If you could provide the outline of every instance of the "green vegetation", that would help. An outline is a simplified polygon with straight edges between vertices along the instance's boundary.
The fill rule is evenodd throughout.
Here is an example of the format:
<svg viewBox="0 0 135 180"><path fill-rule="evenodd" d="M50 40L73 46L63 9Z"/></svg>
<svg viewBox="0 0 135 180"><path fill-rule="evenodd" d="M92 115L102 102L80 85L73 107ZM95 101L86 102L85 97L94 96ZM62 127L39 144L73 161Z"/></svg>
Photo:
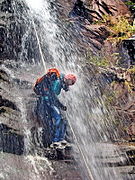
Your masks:
<svg viewBox="0 0 135 180"><path fill-rule="evenodd" d="M109 62L106 57L93 56L89 55L87 57L87 61L99 67L108 67L109 66Z"/></svg>
<svg viewBox="0 0 135 180"><path fill-rule="evenodd" d="M115 94L115 92L111 91L113 90L107 89L104 94L105 94L105 100L104 101L107 108L109 106L112 105L110 106L114 105L116 99Z"/></svg>
<svg viewBox="0 0 135 180"><path fill-rule="evenodd" d="M131 80L130 85L131 89L135 91L135 66L134 66L126 71L129 73L130 73Z"/></svg>
<svg viewBox="0 0 135 180"><path fill-rule="evenodd" d="M111 25L110 28L112 32L111 33L112 39L118 41L120 41L128 38L132 36L133 33L135 33L135 27L129 24L128 20L126 18L122 17L119 18L117 23Z"/></svg>
<svg viewBox="0 0 135 180"><path fill-rule="evenodd" d="M135 66L134 66L126 71L130 72L129 73L135 74Z"/></svg>
<svg viewBox="0 0 135 180"><path fill-rule="evenodd" d="M135 3L132 2L132 1L128 1L124 3L127 5L132 6L135 8Z"/></svg>
<svg viewBox="0 0 135 180"><path fill-rule="evenodd" d="M106 19L107 25L110 31L110 36L111 37L107 38L113 41L119 42L132 36L135 32L135 27L130 24L128 19L125 17L117 17L115 20L114 17L108 16L110 17L106 17Z"/></svg>
<svg viewBox="0 0 135 180"><path fill-rule="evenodd" d="M99 24L103 24L107 27L110 32L110 37L109 35L108 40L115 42L119 42L132 36L135 32L135 26L131 25L130 22L130 17L118 16L116 17L108 15L106 15L102 18L104 19L97 22Z"/></svg>

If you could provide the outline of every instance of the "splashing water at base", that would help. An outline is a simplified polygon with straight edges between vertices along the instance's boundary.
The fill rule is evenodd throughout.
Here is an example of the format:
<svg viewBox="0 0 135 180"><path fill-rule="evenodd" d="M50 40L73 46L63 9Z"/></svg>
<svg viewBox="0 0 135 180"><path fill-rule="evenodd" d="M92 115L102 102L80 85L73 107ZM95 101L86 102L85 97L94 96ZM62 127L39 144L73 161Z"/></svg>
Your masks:
<svg viewBox="0 0 135 180"><path fill-rule="evenodd" d="M31 149L31 133L29 127L28 129L27 115L26 102L25 98L29 98L23 94L18 85L14 83L14 86L11 85L11 100L13 97L13 100L17 106L20 111L20 116L18 116L19 126L18 128L23 132L24 136L25 149L24 150L24 155L17 155L12 152L13 153L0 152L0 157L1 161L0 170L2 173L0 174L0 178L3 179L8 179L6 180L15 179L28 180L32 178L34 180L39 180L43 179L45 180L49 180L50 176L51 175L49 174L54 172L51 162L49 162L47 158L43 157L39 157L39 156L35 154L34 156L28 154ZM16 72L2 64L1 69L2 70L8 74L11 79L9 80L13 83L18 77L19 73L21 74L20 70L21 70L19 67L17 72ZM12 138L13 137L7 137L7 144L4 143L4 146L9 146L8 144L8 140L13 141L11 140L15 141L16 139L17 143L19 143L16 138L15 140L10 138ZM11 150L14 146L14 142L12 143L10 145ZM2 90L6 87L2 86ZM10 64L8 61L6 65L9 63ZM5 91L7 90L9 89L5 89ZM13 118L12 116L9 118ZM13 148L17 148L19 147L15 147ZM45 173L45 175L42 174Z"/></svg>

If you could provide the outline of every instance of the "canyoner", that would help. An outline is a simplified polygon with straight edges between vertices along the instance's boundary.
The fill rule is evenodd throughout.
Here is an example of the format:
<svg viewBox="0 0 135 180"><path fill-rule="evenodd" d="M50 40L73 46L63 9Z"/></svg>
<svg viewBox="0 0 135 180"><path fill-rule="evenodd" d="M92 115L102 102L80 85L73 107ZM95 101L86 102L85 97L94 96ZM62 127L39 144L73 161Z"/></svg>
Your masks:
<svg viewBox="0 0 135 180"><path fill-rule="evenodd" d="M52 68L48 70L48 71L45 75L40 78L38 78L35 84L33 89L36 94L37 95L38 95L37 105L35 109L36 114L38 121L43 129L46 139L48 146L52 147L56 147L67 144L67 142L65 139L66 132L67 126L67 121L63 118L61 110L66 112L67 108L67 107L61 103L59 99L58 100L58 95L60 95L62 89L65 91L69 91L69 86L71 86L75 84L76 80L76 76L73 74L67 74L67 75L60 73L58 69L54 68Z"/></svg>

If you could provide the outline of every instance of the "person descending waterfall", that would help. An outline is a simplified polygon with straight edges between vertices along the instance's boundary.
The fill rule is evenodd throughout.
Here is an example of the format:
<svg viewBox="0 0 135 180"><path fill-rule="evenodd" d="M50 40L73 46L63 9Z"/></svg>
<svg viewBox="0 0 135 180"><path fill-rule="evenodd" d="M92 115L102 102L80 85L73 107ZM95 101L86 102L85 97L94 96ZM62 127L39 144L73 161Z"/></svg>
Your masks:
<svg viewBox="0 0 135 180"><path fill-rule="evenodd" d="M38 79L37 80L34 87L34 91L39 97L37 105L37 115L40 120L42 123L43 128L44 128L49 131L48 140L49 141L50 140L51 141L50 144L56 145L61 142L65 141L66 125L66 124L63 119L61 114L61 110L66 111L67 109L67 107L60 102L57 96L60 94L62 89L65 91L68 91L70 86L76 83L76 76L72 74L68 74L66 75L59 72L56 68L51 68L53 69L49 69L47 73L42 77Z"/></svg>

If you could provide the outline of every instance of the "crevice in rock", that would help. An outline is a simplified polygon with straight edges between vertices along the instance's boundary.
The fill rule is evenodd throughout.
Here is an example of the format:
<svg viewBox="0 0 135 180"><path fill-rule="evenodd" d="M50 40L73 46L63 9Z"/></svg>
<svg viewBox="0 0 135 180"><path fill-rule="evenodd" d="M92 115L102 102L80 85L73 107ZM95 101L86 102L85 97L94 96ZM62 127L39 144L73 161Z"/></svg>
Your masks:
<svg viewBox="0 0 135 180"><path fill-rule="evenodd" d="M32 83L31 83L27 81L18 79L14 79L14 82L19 85L20 88L23 89L32 89Z"/></svg>
<svg viewBox="0 0 135 180"><path fill-rule="evenodd" d="M89 10L86 8L81 0L77 0L75 4L74 5L73 9L72 10L69 14L69 17L79 17L79 20L84 20L87 19L91 24L93 21L91 15L89 14Z"/></svg>
<svg viewBox="0 0 135 180"><path fill-rule="evenodd" d="M5 112L7 111L3 108L0 109L0 114Z"/></svg>
<svg viewBox="0 0 135 180"><path fill-rule="evenodd" d="M102 6L103 8L107 13L108 14L113 15L113 14L106 3L102 1L102 4L100 4L101 8ZM118 10L116 9L115 9L116 11ZM112 7L111 6L111 8L112 8Z"/></svg>
<svg viewBox="0 0 135 180"><path fill-rule="evenodd" d="M1 5L1 10L2 12L6 12L13 13L12 5L11 0L6 0L2 2Z"/></svg>
<svg viewBox="0 0 135 180"><path fill-rule="evenodd" d="M12 102L6 99L2 99L4 98L0 95L0 107L3 106L11 108L11 109L19 111L19 110L16 105Z"/></svg>
<svg viewBox="0 0 135 180"><path fill-rule="evenodd" d="M21 135L17 134L15 129L10 128L6 125L4 124L0 124L0 151L8 153L10 153L18 155L22 155L24 151L24 137Z"/></svg>
<svg viewBox="0 0 135 180"><path fill-rule="evenodd" d="M0 80L2 80L6 82L10 81L8 79L8 75L4 70L0 70Z"/></svg>

